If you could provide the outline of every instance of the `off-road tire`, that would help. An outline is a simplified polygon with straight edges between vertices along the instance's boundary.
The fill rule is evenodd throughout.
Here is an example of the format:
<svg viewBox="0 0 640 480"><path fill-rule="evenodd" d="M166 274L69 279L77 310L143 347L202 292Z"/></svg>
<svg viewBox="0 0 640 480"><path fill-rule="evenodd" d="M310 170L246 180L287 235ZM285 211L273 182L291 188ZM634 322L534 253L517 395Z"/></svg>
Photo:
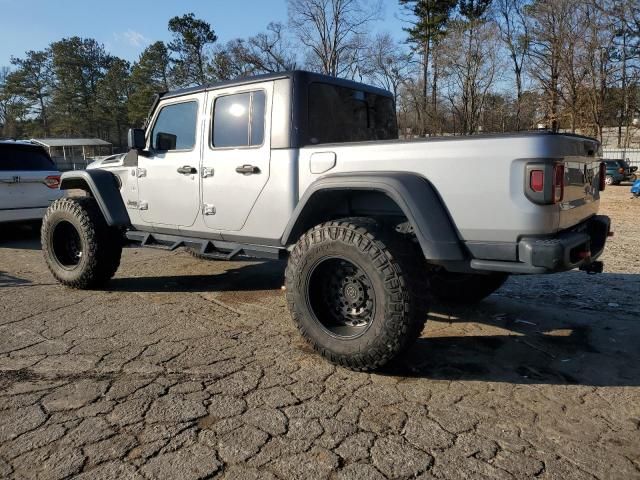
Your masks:
<svg viewBox="0 0 640 480"><path fill-rule="evenodd" d="M80 289L89 289L101 286L113 277L119 266L122 252L123 236L119 230L108 226L94 198L90 197L69 197L59 199L52 203L44 216L41 232L41 240L44 258L50 271L59 282L70 287ZM65 249L63 233L68 233L68 241L78 243L79 254L74 259L60 251Z"/></svg>
<svg viewBox="0 0 640 480"><path fill-rule="evenodd" d="M431 275L429 280L430 284L430 290L434 298L444 304L461 304L468 305L477 303L496 291L501 287L508 278L508 274L504 273L476 274L458 273L442 271Z"/></svg>
<svg viewBox="0 0 640 480"><path fill-rule="evenodd" d="M285 273L286 295L289 308L295 323L301 334L314 349L330 361L353 370L365 371L378 369L398 357L412 344L422 331L427 318L428 305L427 282L420 282L416 270L412 268L411 260L415 260L415 244L408 238L367 218L349 218L321 224L308 231L300 238L291 251ZM375 292L375 313L363 333L354 338L332 335L322 322L311 305L310 276L316 267L324 262L336 258L353 263L365 273L371 281L371 290Z"/></svg>

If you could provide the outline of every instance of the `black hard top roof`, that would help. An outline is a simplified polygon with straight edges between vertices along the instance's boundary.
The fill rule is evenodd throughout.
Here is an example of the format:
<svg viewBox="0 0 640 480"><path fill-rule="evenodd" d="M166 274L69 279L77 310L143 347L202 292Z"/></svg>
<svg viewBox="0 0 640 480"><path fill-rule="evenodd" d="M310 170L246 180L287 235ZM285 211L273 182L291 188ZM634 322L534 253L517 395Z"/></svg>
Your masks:
<svg viewBox="0 0 640 480"><path fill-rule="evenodd" d="M326 75L300 70L282 72L258 75L217 82L213 84L191 87L162 93L158 96L162 99L177 97L189 94L229 87L246 85L254 83L280 79L292 79L296 83L299 81L308 83L315 82L329 83L350 88L369 92L386 96L392 96L392 94L386 90L365 84Z"/></svg>

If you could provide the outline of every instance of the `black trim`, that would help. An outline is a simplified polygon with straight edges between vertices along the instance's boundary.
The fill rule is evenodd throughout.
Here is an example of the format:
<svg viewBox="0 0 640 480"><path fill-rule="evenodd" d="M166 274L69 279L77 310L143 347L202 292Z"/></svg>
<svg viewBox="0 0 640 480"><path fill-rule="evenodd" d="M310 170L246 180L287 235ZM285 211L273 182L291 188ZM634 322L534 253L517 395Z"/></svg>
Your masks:
<svg viewBox="0 0 640 480"><path fill-rule="evenodd" d="M473 259L470 265L474 270L507 272L519 274L535 274L559 272L578 268L588 270L592 270L591 266L597 264L597 260L604 250L607 237L610 230L610 218L602 215L597 215L569 229L556 234L537 237L524 237L518 243L518 261L497 261L499 251L492 252L487 249L487 255L494 255L496 259ZM597 265L594 270L601 267Z"/></svg>
<svg viewBox="0 0 640 480"><path fill-rule="evenodd" d="M125 227L130 225L130 220L119 190L119 184L114 174L106 170L98 169L65 172L61 175L60 190L77 189L87 191L95 198L107 224L111 226Z"/></svg>
<svg viewBox="0 0 640 480"><path fill-rule="evenodd" d="M378 191L385 194L398 205L411 224L425 256L431 262L464 260L466 256L453 223L442 201L433 186L425 178L415 174L396 172L359 172L355 174L336 174L326 176L316 181L308 188L296 207L282 237L282 245L289 245L296 241L308 226L309 220L317 216L319 207L316 203L322 200L322 193L346 191Z"/></svg>
<svg viewBox="0 0 640 480"><path fill-rule="evenodd" d="M517 261L517 251L518 245L514 242L485 242L469 241L464 243L471 254L472 257L476 259L506 261Z"/></svg>
<svg viewBox="0 0 640 480"><path fill-rule="evenodd" d="M5 211L24 210L28 210L47 209L48 207L48 205L44 206L34 207L26 207L6 208L0 208L0 211Z"/></svg>
<svg viewBox="0 0 640 480"><path fill-rule="evenodd" d="M160 93L158 97L163 100L167 98L172 98L197 93L230 87L249 85L255 83L285 79L292 79L295 81L301 81L305 83L318 82L326 82L338 85L390 96L390 92L380 88L353 81L322 74L300 70L288 71L275 73L256 75L249 77L242 77L231 80L223 81L207 85L197 86Z"/></svg>
<svg viewBox="0 0 640 480"><path fill-rule="evenodd" d="M231 260L237 257L257 258L266 259L282 259L286 257L287 252L283 248L259 245L252 245L207 239L164 234L159 233L131 230L126 233L126 238L145 247L159 248L172 251L180 247L184 247L196 249L199 254L209 258L223 260Z"/></svg>

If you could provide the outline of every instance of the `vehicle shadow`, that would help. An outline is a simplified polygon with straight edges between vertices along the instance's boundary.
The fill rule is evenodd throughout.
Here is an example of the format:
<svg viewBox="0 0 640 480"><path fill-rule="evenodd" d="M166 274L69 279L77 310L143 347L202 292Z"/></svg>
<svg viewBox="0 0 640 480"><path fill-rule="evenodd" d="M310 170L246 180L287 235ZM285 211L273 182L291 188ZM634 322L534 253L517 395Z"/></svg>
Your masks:
<svg viewBox="0 0 640 480"><path fill-rule="evenodd" d="M541 302L525 302L493 295L473 308L455 308L433 305L425 332L403 359L385 371L384 375L449 380L484 381L519 384L545 384L607 386L640 386L640 349L636 340L640 332L640 323L597 312L589 313L566 310L560 305L554 306Z"/></svg>
<svg viewBox="0 0 640 480"><path fill-rule="evenodd" d="M157 293L211 292L271 290L280 290L284 282L284 270L287 263L280 261L271 261L259 263L250 263L237 267L233 267L221 273L206 275L155 276L147 277L117 277L111 280L107 288L113 291Z"/></svg>
<svg viewBox="0 0 640 480"><path fill-rule="evenodd" d="M24 286L32 284L31 280L24 279L7 274L6 272L0 271L0 288L9 287Z"/></svg>
<svg viewBox="0 0 640 480"><path fill-rule="evenodd" d="M593 310L567 309L566 304L537 284L538 279L525 279L533 289L540 290L540 297L524 300L516 295L493 295L474 307L454 307L432 304L426 329L404 358L377 374L413 378L531 384L608 386L640 386L640 348L636 340L640 335L640 322ZM252 292L260 290L280 290L284 280L285 262L264 262L234 266L222 273L207 275L166 276L115 278L109 284L109 290L131 292L239 292Z"/></svg>
<svg viewBox="0 0 640 480"><path fill-rule="evenodd" d="M20 223L12 223L0 224L0 248L8 248L26 250L41 250L40 239L40 222Z"/></svg>

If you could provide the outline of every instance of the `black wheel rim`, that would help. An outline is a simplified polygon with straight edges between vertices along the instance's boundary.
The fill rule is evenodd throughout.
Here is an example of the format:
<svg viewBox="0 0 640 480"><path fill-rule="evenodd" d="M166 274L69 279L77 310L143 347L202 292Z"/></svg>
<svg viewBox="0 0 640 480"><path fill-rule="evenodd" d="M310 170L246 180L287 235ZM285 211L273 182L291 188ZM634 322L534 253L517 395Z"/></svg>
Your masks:
<svg viewBox="0 0 640 480"><path fill-rule="evenodd" d="M72 223L65 221L61 221L55 225L52 234L52 251L57 262L64 268L69 269L73 269L80 263L83 253L82 242L79 233Z"/></svg>
<svg viewBox="0 0 640 480"><path fill-rule="evenodd" d="M351 261L340 257L325 257L317 262L310 270L307 282L307 296L308 306L316 320L328 334L340 338L352 338L362 335L370 326L375 316L376 296L371 280L363 268Z"/></svg>

